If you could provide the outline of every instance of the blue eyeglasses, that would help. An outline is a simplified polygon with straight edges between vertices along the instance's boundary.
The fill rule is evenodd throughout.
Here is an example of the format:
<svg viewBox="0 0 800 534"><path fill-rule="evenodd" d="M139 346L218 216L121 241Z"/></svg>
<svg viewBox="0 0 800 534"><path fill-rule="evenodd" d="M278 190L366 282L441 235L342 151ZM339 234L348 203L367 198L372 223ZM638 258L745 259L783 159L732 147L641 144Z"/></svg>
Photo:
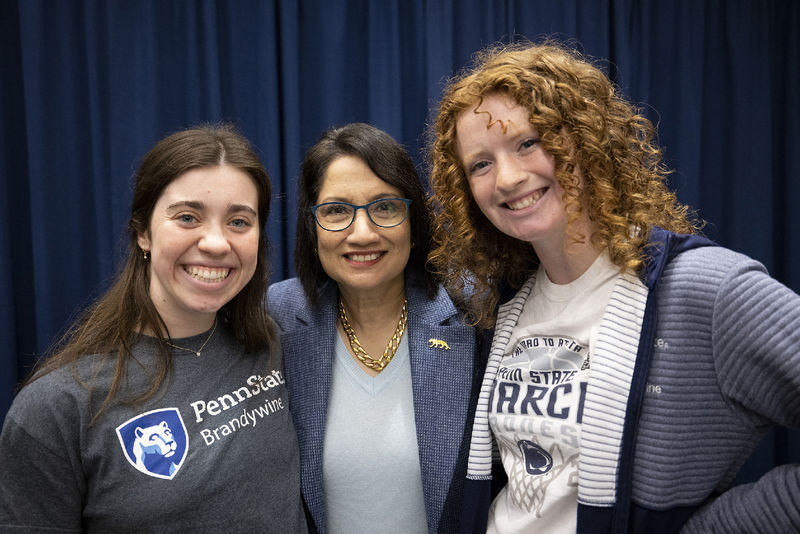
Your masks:
<svg viewBox="0 0 800 534"><path fill-rule="evenodd" d="M380 228L390 228L399 225L405 221L408 216L411 200L403 198L382 198L363 205L357 205L345 202L328 202L312 206L310 210L313 214L318 225L326 231L342 231L348 228L353 222L358 209L365 209L371 222Z"/></svg>

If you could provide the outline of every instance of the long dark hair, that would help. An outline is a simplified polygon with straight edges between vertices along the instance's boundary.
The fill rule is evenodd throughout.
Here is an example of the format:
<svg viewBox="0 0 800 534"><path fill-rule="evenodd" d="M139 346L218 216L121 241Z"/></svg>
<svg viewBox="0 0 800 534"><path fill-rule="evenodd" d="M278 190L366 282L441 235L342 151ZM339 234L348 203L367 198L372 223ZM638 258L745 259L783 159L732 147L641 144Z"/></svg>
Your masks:
<svg viewBox="0 0 800 534"><path fill-rule="evenodd" d="M93 420L97 418L117 395L125 377L132 346L140 332L148 332L158 340L160 356L149 387L144 393L128 402L136 403L145 401L157 392L172 369L172 356L163 334L168 330L149 297L149 269L137 242L138 235L147 231L154 208L164 189L179 176L191 169L224 165L234 167L248 174L253 180L258 190L259 248L256 268L252 278L242 290L218 312L219 319L230 324L235 336L249 352L273 348L276 342L272 322L262 305L269 275L267 238L263 230L269 211L271 187L266 171L249 142L229 124L208 124L177 132L162 139L145 155L136 174L130 217L127 230L127 258L112 286L70 326L65 335L50 350L50 357L39 364L24 385L54 370L69 364L74 365L81 356L92 354L100 355L106 363L114 362L115 370L109 392Z"/></svg>
<svg viewBox="0 0 800 534"><path fill-rule="evenodd" d="M352 123L325 132L317 143L308 150L302 163L298 189L298 206L295 257L296 272L310 302L315 304L319 287L329 279L322 266L316 253L317 241L316 223L310 209L317 201L327 169L334 160L344 156L354 156L365 162L375 175L388 184L400 190L402 195L412 201L409 214L412 248L407 267L424 273L426 290L430 297L435 293L436 277L425 268L430 248L431 215L427 203L427 196L414 164L404 147L387 133L373 126L362 123Z"/></svg>

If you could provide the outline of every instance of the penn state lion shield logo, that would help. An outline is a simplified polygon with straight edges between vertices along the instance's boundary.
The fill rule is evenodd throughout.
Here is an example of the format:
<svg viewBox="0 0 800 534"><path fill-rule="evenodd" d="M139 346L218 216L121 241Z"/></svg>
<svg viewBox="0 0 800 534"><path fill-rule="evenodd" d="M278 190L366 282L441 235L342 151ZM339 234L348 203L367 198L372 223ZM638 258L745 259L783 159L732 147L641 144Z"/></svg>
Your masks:
<svg viewBox="0 0 800 534"><path fill-rule="evenodd" d="M116 428L116 431L126 458L131 465L139 471L151 476L171 480L177 474L187 455L188 449L188 435L178 408L165 408L137 415Z"/></svg>
<svg viewBox="0 0 800 534"><path fill-rule="evenodd" d="M519 440L518 446L523 456L525 464L525 468L528 473L532 475L539 475L549 472L553 465L553 458L547 451L537 444L529 440Z"/></svg>

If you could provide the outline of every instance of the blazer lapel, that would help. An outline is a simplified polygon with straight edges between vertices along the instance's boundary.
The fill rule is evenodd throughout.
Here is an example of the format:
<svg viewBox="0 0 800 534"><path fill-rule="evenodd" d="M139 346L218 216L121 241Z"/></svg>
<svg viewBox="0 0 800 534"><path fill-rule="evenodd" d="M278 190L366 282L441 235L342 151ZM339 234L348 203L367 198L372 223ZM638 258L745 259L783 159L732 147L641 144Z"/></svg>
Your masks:
<svg viewBox="0 0 800 534"><path fill-rule="evenodd" d="M301 461L301 483L308 507L316 524L324 526L323 467L323 453L322 449L327 413L327 407L331 383L335 336L335 289L332 296L330 291L322 295L319 304L314 309L302 308L298 313L297 327L293 331L281 334L287 380L290 385L290 408L298 432Z"/></svg>
<svg viewBox="0 0 800 534"><path fill-rule="evenodd" d="M429 301L421 292L413 287L407 287L408 301L408 329L416 428L429 531L437 531L450 484L456 468L467 422L474 377L475 345L474 330L460 322L457 311L444 290L440 289L435 300ZM452 326L446 323L454 318Z"/></svg>

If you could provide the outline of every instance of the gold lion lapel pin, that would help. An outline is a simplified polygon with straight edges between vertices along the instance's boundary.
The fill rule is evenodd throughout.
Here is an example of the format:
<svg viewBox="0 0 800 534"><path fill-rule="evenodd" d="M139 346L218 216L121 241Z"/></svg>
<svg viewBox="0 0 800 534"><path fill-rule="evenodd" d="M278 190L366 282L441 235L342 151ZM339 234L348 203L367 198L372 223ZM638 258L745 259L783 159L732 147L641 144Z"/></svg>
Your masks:
<svg viewBox="0 0 800 534"><path fill-rule="evenodd" d="M429 346L431 348L437 348L446 350L450 350L450 347L445 341L433 338L432 338L428 340Z"/></svg>

